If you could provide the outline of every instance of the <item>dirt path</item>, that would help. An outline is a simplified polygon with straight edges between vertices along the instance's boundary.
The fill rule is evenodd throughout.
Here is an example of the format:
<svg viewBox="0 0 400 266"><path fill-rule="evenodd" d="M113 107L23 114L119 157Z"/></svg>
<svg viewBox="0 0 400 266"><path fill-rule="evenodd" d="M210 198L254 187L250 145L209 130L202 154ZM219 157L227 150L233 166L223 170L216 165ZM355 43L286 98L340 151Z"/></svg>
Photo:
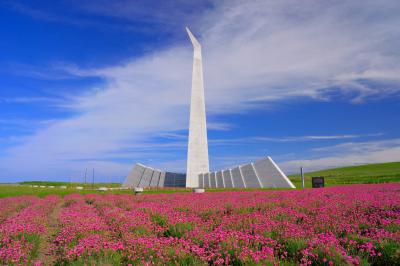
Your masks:
<svg viewBox="0 0 400 266"><path fill-rule="evenodd" d="M38 256L36 260L41 262L41 265L54 265L56 261L56 256L52 253L51 249L52 243L56 235L59 228L59 214L63 204L64 204L64 200L62 199L54 208L50 215L49 216L49 220L47 226L47 234L43 235L40 243Z"/></svg>

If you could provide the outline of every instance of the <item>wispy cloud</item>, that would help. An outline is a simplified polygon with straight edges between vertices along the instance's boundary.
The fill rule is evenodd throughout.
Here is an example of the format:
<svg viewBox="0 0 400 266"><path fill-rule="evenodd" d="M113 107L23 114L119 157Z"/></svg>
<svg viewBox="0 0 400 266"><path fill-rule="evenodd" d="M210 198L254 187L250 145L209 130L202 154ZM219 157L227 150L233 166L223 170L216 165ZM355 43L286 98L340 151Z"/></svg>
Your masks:
<svg viewBox="0 0 400 266"><path fill-rule="evenodd" d="M319 148L313 150L313 158L308 159L285 161L280 166L288 172L297 172L300 166L305 167L306 171L310 171L336 167L341 166L347 166L363 164L390 162L395 162L400 161L400 139L387 139L389 140L361 142L349 142L336 145Z"/></svg>
<svg viewBox="0 0 400 266"><path fill-rule="evenodd" d="M208 122L207 125L207 129L210 130L227 131L228 131L234 128L235 127L232 123L214 122Z"/></svg>
<svg viewBox="0 0 400 266"><path fill-rule="evenodd" d="M48 125L52 123L56 122L56 120L38 120L20 119L0 119L0 125L22 126L33 125Z"/></svg>
<svg viewBox="0 0 400 266"><path fill-rule="evenodd" d="M66 71L66 68L68 68L68 64L61 62L53 62L43 65L32 65L21 63L12 62L14 63L2 63L0 66L0 71L8 75L12 75L25 77L42 80L57 80L55 81L61 80L76 79L81 78L70 71Z"/></svg>
<svg viewBox="0 0 400 266"><path fill-rule="evenodd" d="M398 48L400 37L399 22L400 5L398 1L341 1L327 2L313 1L301 2L286 0L282 1L218 1L190 25L198 35L203 47L207 109L210 116L262 108L271 103L297 97L309 97L318 100L330 100L329 93L334 89L346 95L349 101L360 102L376 96L382 97L399 93L400 59ZM17 176L24 174L39 176L45 173L65 176L84 165L73 160L96 158L145 143L151 143L160 134L179 132L187 129L191 78L191 60L192 54L190 42L181 42L114 66L88 69L68 66L64 69L69 75L99 77L104 83L70 99L64 107L74 111L75 116L55 123L31 136L23 144L7 150L8 157L0 161L0 169L3 176ZM336 136L317 136L274 138L259 137L258 141L303 141L358 138L355 134ZM108 168L108 173L115 175L125 175L130 164L104 161L92 161L98 167ZM121 6L110 1L105 1L98 13L110 16L106 11L119 10ZM183 158L164 158L153 158L158 165L171 161L179 161ZM386 84L388 86L369 86L365 80ZM221 129L225 127L214 123L214 128ZM143 154L137 151L134 158L138 158ZM30 171L23 172L19 165Z"/></svg>
<svg viewBox="0 0 400 266"><path fill-rule="evenodd" d="M306 136L291 136L273 137L257 136L253 136L244 138L240 138L228 139L230 138L222 139L210 139L209 141L211 145L218 144L228 145L229 144L240 144L252 142L254 143L261 142L299 142L314 141L335 140L354 139L370 137L375 137L382 136L384 133L373 133L375 134L370 134L356 135L352 134L336 135L324 135L316 136L318 135Z"/></svg>

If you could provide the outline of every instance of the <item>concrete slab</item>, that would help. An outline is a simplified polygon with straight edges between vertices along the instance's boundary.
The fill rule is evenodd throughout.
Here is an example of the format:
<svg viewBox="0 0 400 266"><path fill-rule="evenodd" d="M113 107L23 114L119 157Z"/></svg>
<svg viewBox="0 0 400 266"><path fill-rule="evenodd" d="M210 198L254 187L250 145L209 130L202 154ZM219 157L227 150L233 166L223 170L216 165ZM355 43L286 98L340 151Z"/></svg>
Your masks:
<svg viewBox="0 0 400 266"><path fill-rule="evenodd" d="M254 169L252 164L245 164L247 165L240 166L240 169L245 182L247 188L260 188L262 187L258 177Z"/></svg>
<svg viewBox="0 0 400 266"><path fill-rule="evenodd" d="M223 176L225 187L226 188L233 188L233 185L231 173L229 169L228 170L224 170L223 172Z"/></svg>
<svg viewBox="0 0 400 266"><path fill-rule="evenodd" d="M144 188L145 187L149 187L150 185L151 178L153 174L154 170L155 169L150 168L146 168L143 174L138 187Z"/></svg>
<svg viewBox="0 0 400 266"><path fill-rule="evenodd" d="M236 167L231 170L232 177L235 189L236 188L244 188L246 187L243 180L242 175L240 171L239 167Z"/></svg>
<svg viewBox="0 0 400 266"><path fill-rule="evenodd" d="M127 177L122 185L123 188L133 188L138 186L141 178L146 168L144 165L139 164L135 164L134 168L133 169L129 175Z"/></svg>
<svg viewBox="0 0 400 266"><path fill-rule="evenodd" d="M161 172L162 171L156 170L154 170L150 183L150 187L157 187L157 185L158 185Z"/></svg>
<svg viewBox="0 0 400 266"><path fill-rule="evenodd" d="M210 175L211 174L207 173L205 174L204 175L204 186L205 188L209 188L211 187L210 180Z"/></svg>
<svg viewBox="0 0 400 266"><path fill-rule="evenodd" d="M223 180L222 171L218 171L217 173L216 171L216 177L218 186L216 187L221 188L225 188L225 185Z"/></svg>
<svg viewBox="0 0 400 266"><path fill-rule="evenodd" d="M199 188L204 188L204 174L199 174Z"/></svg>
<svg viewBox="0 0 400 266"><path fill-rule="evenodd" d="M211 172L213 173L210 173L210 186L211 188L215 188L217 187L216 185L216 181L215 172Z"/></svg>
<svg viewBox="0 0 400 266"><path fill-rule="evenodd" d="M165 177L166 172L165 174L165 172L161 172L158 184L158 187L164 187Z"/></svg>
<svg viewBox="0 0 400 266"><path fill-rule="evenodd" d="M259 178L261 183L264 188L296 188L283 172L275 163L270 156L262 159L255 162L254 165L255 170Z"/></svg>

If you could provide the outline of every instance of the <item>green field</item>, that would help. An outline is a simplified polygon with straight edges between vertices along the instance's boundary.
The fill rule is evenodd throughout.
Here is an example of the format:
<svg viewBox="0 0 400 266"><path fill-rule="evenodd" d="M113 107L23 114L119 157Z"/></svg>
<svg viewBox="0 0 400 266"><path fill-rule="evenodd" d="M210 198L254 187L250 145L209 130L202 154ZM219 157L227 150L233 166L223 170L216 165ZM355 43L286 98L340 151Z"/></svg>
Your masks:
<svg viewBox="0 0 400 266"><path fill-rule="evenodd" d="M306 187L311 187L311 177L316 176L325 176L325 186L333 186L351 184L387 183L390 182L400 182L400 162L393 162L391 163L374 164L337 168L305 173L305 183ZM4 197L24 195L36 195L41 197L52 194L56 194L62 196L73 193L89 194L96 193L131 194L132 190L115 190L104 192L97 191L99 187L115 188L121 185L117 183L108 183L87 184L60 182L38 181L31 181L29 182L22 182L18 184L0 184L0 197ZM158 193L190 192L190 189L184 189L165 188L161 189L151 189L145 190L145 194ZM290 175L289 178L297 188L301 188L301 182L300 175ZM49 188L31 187L32 185L45 186L55 186L55 188ZM208 191L227 191L228 189L208 189ZM76 186L83 186L84 190L77 190ZM229 189L231 191L244 190L242 189ZM60 186L67 186L67 189L61 189ZM250 191L255 189L246 189Z"/></svg>
<svg viewBox="0 0 400 266"><path fill-rule="evenodd" d="M75 186L71 187L67 187L67 189L63 189L56 185L55 184L55 188L50 188L30 187L29 185L11 184L0 184L0 198L5 197L17 196L24 195L35 195L41 197L49 195L57 195L64 196L72 193L87 194L103 194L107 193L116 194L133 194L133 190L109 190L105 192L97 190L97 187L113 187L109 184L104 184L104 183L100 186L94 186L96 188L86 187L82 190L77 190ZM146 189L144 193L147 194L167 193L186 192L191 192L191 189L179 188L172 188L166 189ZM77 185L80 186L80 184Z"/></svg>
<svg viewBox="0 0 400 266"><path fill-rule="evenodd" d="M72 187L81 186L88 189L92 188L107 187L119 187L122 185L119 183L93 183L95 184L87 183L66 182L48 181L27 181L23 182L19 182L18 184L21 185L30 185L57 186L63 186Z"/></svg>
<svg viewBox="0 0 400 266"><path fill-rule="evenodd" d="M363 165L346 167L330 169L319 171L305 173L305 183L306 187L311 187L311 177L321 176L325 177L325 186L332 186L350 184L366 184L377 183L400 182L400 162L389 162L391 163L371 164ZM288 176L295 186L299 188L301 187L301 179L299 174Z"/></svg>

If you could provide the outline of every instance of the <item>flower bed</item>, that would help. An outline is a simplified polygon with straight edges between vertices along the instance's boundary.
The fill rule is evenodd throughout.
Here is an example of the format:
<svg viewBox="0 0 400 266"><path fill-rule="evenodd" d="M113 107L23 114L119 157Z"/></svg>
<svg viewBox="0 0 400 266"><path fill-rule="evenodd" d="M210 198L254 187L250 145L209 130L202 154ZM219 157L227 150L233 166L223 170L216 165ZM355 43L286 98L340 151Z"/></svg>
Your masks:
<svg viewBox="0 0 400 266"><path fill-rule="evenodd" d="M29 206L10 216L0 225L0 263L5 265L12 264L26 263L31 262L37 257L40 239L41 235L46 233L47 218L49 214L59 200L58 196L49 196L43 199L33 198L29 198ZM22 202L17 200L10 205L23 206L26 199L22 196Z"/></svg>
<svg viewBox="0 0 400 266"><path fill-rule="evenodd" d="M52 241L52 252L57 258L57 264L156 265L299 265L397 265L400 261L400 184L382 184L380 185L360 185L301 190L203 193L204 194L184 193L134 196L130 195L70 195L64 198L59 217L57 234ZM31 246L18 247L19 241L13 245L3 246L3 250L19 250L26 254ZM32 213L29 209L41 204L37 202L22 210L16 217L17 224L21 224L23 212ZM43 233L43 229L37 222L32 228L24 226L23 232ZM14 235L16 228L4 226L13 220L10 216L2 226L1 232L10 232ZM20 255L18 261L28 261L29 257ZM9 261L1 257L0 263L5 264ZM45 216L47 212L42 212L39 216Z"/></svg>
<svg viewBox="0 0 400 266"><path fill-rule="evenodd" d="M5 221L7 217L32 204L32 202L38 199L32 196L22 196L20 197L19 197L0 198L0 224Z"/></svg>

